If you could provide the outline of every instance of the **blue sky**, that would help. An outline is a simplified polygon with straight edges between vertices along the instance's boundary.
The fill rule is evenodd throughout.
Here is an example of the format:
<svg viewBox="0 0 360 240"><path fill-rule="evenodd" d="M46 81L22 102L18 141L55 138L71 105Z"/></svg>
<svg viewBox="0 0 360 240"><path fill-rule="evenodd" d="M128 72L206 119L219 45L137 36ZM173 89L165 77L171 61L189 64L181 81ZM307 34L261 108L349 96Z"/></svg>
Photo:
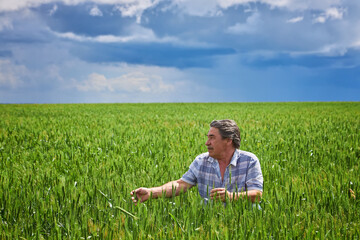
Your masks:
<svg viewBox="0 0 360 240"><path fill-rule="evenodd" d="M0 103L98 103L131 102L251 102L274 101L360 101L360 1L348 0L324 0L314 1L292 0L102 0L87 1L83 0L26 0L22 1L0 0Z"/></svg>

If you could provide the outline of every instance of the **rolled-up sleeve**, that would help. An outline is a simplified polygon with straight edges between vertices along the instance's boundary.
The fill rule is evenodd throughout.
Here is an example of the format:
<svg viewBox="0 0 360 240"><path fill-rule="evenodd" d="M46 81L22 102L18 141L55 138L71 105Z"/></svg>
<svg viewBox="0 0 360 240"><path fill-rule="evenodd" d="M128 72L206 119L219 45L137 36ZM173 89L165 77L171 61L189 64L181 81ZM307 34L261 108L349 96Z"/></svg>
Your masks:
<svg viewBox="0 0 360 240"><path fill-rule="evenodd" d="M258 190L262 192L263 190L263 177L261 169L259 160L254 156L249 163L246 180L246 189L249 190Z"/></svg>
<svg viewBox="0 0 360 240"><path fill-rule="evenodd" d="M197 185L199 172L199 165L198 158L196 158L189 167L188 171L181 177L181 181L182 180L192 185Z"/></svg>

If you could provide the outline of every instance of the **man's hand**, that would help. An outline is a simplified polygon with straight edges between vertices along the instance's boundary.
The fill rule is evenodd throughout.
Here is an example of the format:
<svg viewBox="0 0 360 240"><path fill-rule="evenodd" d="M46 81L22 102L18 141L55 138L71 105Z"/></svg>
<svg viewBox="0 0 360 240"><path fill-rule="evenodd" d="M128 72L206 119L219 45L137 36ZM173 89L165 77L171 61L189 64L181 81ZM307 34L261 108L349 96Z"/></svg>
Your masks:
<svg viewBox="0 0 360 240"><path fill-rule="evenodd" d="M221 200L222 202L226 202L226 199L232 200L232 193L227 191L225 188L215 188L211 190L210 195L211 199L214 200Z"/></svg>
<svg viewBox="0 0 360 240"><path fill-rule="evenodd" d="M214 200L220 200L223 202L225 202L227 198L228 199L231 201L235 201L241 198L242 199L247 198L252 202L260 201L262 194L262 192L258 190L250 190L246 192L238 192L234 194L233 193L228 191L224 188L215 188L211 190L210 195L211 199Z"/></svg>
<svg viewBox="0 0 360 240"><path fill-rule="evenodd" d="M131 198L132 200L135 204L147 201L150 197L155 198L161 197L164 193L165 197L171 197L175 194L177 196L182 192L186 192L187 190L188 189L192 187L192 185L180 179L178 180L172 181L165 184L159 187L146 188L142 187L132 191L131 192L132 197ZM176 190L175 192L173 191Z"/></svg>
<svg viewBox="0 0 360 240"><path fill-rule="evenodd" d="M130 194L133 196L131 198L133 202L134 202L136 206L138 202L144 202L148 200L150 198L151 192L149 188L144 188L142 187L132 191L131 192Z"/></svg>

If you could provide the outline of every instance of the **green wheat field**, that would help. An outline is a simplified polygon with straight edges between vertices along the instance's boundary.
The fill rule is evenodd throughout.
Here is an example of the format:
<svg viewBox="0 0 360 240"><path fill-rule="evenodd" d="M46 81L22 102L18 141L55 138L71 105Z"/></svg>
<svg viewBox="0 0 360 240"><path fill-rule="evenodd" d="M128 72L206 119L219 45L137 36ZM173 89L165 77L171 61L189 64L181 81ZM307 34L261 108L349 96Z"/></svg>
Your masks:
<svg viewBox="0 0 360 240"><path fill-rule="evenodd" d="M0 105L0 239L304 239L360 239L360 233L360 102L336 102L332 103L178 103L156 104L74 104L32 105ZM225 204L214 202L204 204L195 187L178 197L155 199L134 207L131 201L130 191L140 186L149 187L156 186L181 177L198 154L206 151L205 142L211 120L233 118L239 125L241 132L241 149L255 153L260 161L264 178L264 191L260 210L251 206L246 200Z"/></svg>

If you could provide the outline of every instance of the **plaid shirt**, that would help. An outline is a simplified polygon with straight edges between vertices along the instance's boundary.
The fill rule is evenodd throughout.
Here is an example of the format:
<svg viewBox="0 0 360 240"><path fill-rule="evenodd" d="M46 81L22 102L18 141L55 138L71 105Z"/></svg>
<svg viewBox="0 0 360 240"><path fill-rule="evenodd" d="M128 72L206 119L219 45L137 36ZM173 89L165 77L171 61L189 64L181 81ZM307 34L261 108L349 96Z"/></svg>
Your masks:
<svg viewBox="0 0 360 240"><path fill-rule="evenodd" d="M188 171L182 176L182 180L192 185L198 185L198 189L200 196L206 200L209 199L211 189L216 188L225 188L230 192L238 192L252 190L263 190L263 178L259 160L254 154L236 149L230 163L225 170L223 182L221 178L220 168L217 160L209 156L208 152L197 156L190 166Z"/></svg>

